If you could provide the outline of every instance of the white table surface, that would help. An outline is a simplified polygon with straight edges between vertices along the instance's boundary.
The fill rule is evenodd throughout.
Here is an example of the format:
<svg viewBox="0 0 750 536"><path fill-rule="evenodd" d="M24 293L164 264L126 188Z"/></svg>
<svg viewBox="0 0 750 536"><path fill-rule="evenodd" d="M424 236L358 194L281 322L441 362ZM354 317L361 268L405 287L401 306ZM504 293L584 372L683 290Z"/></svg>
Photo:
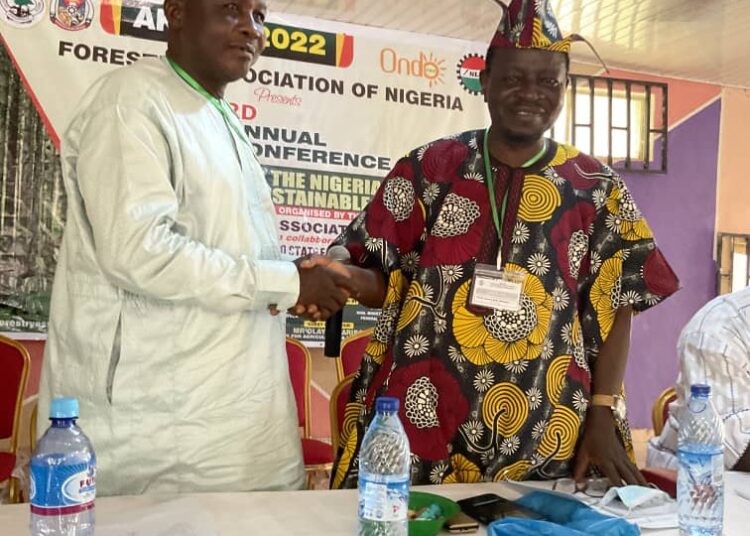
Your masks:
<svg viewBox="0 0 750 536"><path fill-rule="evenodd" d="M315 491L189 494L174 496L148 495L98 498L96 502L97 536L210 536L249 535L278 536L311 535L352 536L356 534L356 490L340 491ZM750 536L750 474L730 472L725 475L725 536ZM511 498L513 493L502 483L489 483L415 487L419 491L435 492L455 500L483 493L493 492ZM0 505L0 536L28 535L29 505ZM679 536L676 529L643 532L649 536ZM477 534L481 536L486 534L483 526ZM738 490L749 499L744 498L738 494Z"/></svg>

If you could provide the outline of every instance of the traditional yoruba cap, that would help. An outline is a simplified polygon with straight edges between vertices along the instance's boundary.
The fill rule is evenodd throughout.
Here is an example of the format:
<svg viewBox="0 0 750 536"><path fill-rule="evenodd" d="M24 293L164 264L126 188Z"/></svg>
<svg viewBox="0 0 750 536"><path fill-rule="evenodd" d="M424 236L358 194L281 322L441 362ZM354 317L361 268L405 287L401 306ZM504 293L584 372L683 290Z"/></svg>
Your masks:
<svg viewBox="0 0 750 536"><path fill-rule="evenodd" d="M503 10L503 16L492 40L489 45L489 49L538 49L568 54L572 43L579 41L585 42L592 50L601 63L606 66L597 52L582 36L575 34L563 37L549 0L512 0L508 6L502 0L494 0Z"/></svg>

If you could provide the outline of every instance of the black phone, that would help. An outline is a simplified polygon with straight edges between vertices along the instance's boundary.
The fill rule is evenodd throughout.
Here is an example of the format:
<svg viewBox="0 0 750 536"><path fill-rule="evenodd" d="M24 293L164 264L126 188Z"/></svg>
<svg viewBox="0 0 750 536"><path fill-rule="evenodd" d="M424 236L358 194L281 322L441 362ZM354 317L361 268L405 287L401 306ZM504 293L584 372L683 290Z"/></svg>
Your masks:
<svg viewBox="0 0 750 536"><path fill-rule="evenodd" d="M457 514L446 520L445 527L449 533L460 534L473 533L478 531L479 527L479 523L461 510Z"/></svg>
<svg viewBox="0 0 750 536"><path fill-rule="evenodd" d="M457 501L463 511L470 516L483 524L487 525L496 520L508 517L519 517L540 520L545 518L535 512L514 502L501 497L492 493L472 497Z"/></svg>

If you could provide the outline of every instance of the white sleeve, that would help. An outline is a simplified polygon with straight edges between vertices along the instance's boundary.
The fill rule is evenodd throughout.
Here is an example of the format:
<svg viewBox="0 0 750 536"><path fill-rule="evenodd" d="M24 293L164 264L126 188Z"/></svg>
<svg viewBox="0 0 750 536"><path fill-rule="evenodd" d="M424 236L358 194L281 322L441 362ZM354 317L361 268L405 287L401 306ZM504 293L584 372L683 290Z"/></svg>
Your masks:
<svg viewBox="0 0 750 536"><path fill-rule="evenodd" d="M177 196L170 178L170 147L164 134L155 123L139 111L115 106L99 111L84 124L76 168L77 182L94 239L97 258L104 273L113 283L129 291L158 299L196 304L219 313L230 313L252 309L262 309L273 303L283 310L295 304L299 293L299 279L296 267L292 262L235 257L175 231L175 219L179 209Z"/></svg>
<svg viewBox="0 0 750 536"><path fill-rule="evenodd" d="M730 469L735 466L750 444L750 371L747 366L750 361L749 350L742 340L736 337L719 337L707 332L695 331L683 334L680 341L679 348L681 359L681 371L678 387L686 398L689 397L690 385L696 383L706 383L711 386L713 402L724 423L725 435L725 466Z"/></svg>

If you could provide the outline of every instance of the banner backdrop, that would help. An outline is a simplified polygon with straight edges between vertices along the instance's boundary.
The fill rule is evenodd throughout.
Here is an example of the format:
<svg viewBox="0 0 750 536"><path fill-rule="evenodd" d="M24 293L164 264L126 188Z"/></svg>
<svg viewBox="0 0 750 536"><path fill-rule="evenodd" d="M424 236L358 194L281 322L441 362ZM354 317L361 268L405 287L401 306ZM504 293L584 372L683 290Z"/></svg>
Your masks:
<svg viewBox="0 0 750 536"><path fill-rule="evenodd" d="M444 135L487 125L488 119L478 83L486 44L358 26L271 12L266 29L268 48L245 79L230 85L226 95L246 129L267 172L279 220L282 253L289 258L324 252L327 245L367 203L394 162L410 149ZM161 55L165 52L166 22L161 1L115 0L0 0L0 26L4 43L24 79L56 145L72 117L76 104L95 80L108 71L137 61L140 57ZM289 319L288 333L312 344L322 341L322 324ZM345 317L344 334L371 326L377 312L349 306ZM0 322L0 331L12 331L13 326Z"/></svg>

